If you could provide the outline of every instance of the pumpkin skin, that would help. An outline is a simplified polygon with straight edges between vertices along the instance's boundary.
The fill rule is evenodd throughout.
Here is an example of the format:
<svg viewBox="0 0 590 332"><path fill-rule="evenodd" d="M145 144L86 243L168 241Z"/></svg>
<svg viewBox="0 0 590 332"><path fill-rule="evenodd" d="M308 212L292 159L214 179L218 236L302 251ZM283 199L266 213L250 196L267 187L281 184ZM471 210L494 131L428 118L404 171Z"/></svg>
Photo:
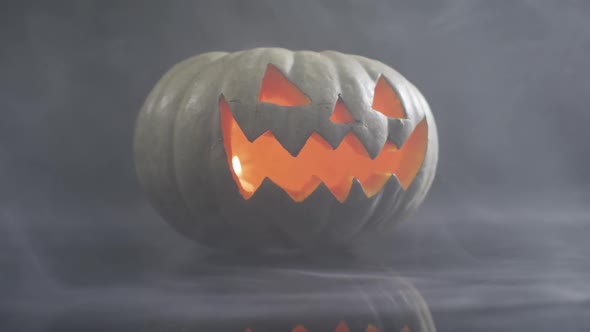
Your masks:
<svg viewBox="0 0 590 332"><path fill-rule="evenodd" d="M135 162L140 181L150 200L160 214L182 233L206 246L225 249L250 248L264 251L308 249L322 247L347 247L374 233L388 231L414 211L420 205L433 181L438 155L438 143L435 122L427 103L418 90L397 72L384 64L364 57L333 52L290 51L276 48L262 48L232 53L212 52L193 57L174 66L157 84L148 97L137 119L134 142ZM313 135L320 136L326 152L336 151L349 134L365 155L350 162L337 162L330 167L337 171L338 165L353 165L378 159L388 144L401 151L412 141L422 141L422 150L417 152L408 148L396 162L405 173L414 173L400 181L397 173L382 179L370 196L366 191L368 179L363 183L351 176L345 189L339 191L320 181L308 192L281 187L281 183L268 177L255 185L256 189L248 192L236 174L237 169L230 152L234 147L227 128L238 128L245 145L258 141L261 136L275 144L277 161L281 158L296 158L312 148L305 147ZM379 82L387 83L398 99L398 109L402 107L403 117L389 117L373 109ZM256 164L273 171L291 174L285 180L296 186L299 169L313 175L314 169L304 170L306 163L315 161L313 157L286 171L267 164ZM344 104L345 115L334 121L336 109ZM272 74L282 76L283 81L264 81ZM287 102L280 101L282 88L287 96ZM402 169L413 160L413 170ZM423 138L413 139L419 128ZM326 155L316 151L316 156Z"/></svg>

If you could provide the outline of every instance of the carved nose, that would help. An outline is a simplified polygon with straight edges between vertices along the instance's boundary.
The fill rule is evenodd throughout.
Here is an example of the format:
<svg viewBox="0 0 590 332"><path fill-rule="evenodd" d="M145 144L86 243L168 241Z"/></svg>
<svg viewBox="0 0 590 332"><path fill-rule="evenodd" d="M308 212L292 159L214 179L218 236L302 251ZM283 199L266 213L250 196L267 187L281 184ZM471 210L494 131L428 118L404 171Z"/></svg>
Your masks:
<svg viewBox="0 0 590 332"><path fill-rule="evenodd" d="M263 78L259 94L259 102L268 103L284 106L296 106L309 105L311 102L310 98L302 92L299 88L286 78L282 72L272 64L268 64L267 69Z"/></svg>
<svg viewBox="0 0 590 332"><path fill-rule="evenodd" d="M351 123L356 121L340 97L339 97L334 108L334 110L330 118L331 121L335 123Z"/></svg>

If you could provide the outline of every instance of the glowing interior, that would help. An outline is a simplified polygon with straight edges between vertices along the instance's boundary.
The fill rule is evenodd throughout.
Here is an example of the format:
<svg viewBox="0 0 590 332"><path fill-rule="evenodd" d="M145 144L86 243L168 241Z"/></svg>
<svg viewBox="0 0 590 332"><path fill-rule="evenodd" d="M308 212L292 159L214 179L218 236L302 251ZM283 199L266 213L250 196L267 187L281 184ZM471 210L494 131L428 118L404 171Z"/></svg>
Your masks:
<svg viewBox="0 0 590 332"><path fill-rule="evenodd" d="M337 326L335 329L335 332L349 332L349 329L347 325L344 321L341 321Z"/></svg>
<svg viewBox="0 0 590 332"><path fill-rule="evenodd" d="M310 104L311 100L296 86L287 79L276 67L271 64L269 64L264 75L259 95L259 102L271 103L283 106L297 106Z"/></svg>
<svg viewBox="0 0 590 332"><path fill-rule="evenodd" d="M349 132L335 150L317 133L312 134L295 158L284 148L269 130L250 143L231 112L228 104L222 95L219 106L224 145L228 164L241 194L245 199L249 199L259 187L264 179L268 178L285 191L296 202L304 201L322 181L340 202L344 202L348 196L354 178L358 179L367 197L371 197L381 190L391 174L395 174L404 189L408 188L421 166L425 156L427 143L427 125L425 120L421 121L404 144L402 149L398 149L393 143L387 141L376 159L371 159L362 144L353 132Z"/></svg>
<svg viewBox="0 0 590 332"><path fill-rule="evenodd" d="M354 122L355 120L348 109L347 109L345 105L339 97L338 99L333 112L330 118L331 121L335 123L347 123Z"/></svg>
<svg viewBox="0 0 590 332"><path fill-rule="evenodd" d="M372 108L388 117L393 118L407 118L404 108L400 99L397 93L391 86L383 76L380 76L378 80L375 88L373 101Z"/></svg>
<svg viewBox="0 0 590 332"><path fill-rule="evenodd" d="M365 330L365 332L380 332L380 330L375 326L371 324L369 324Z"/></svg>
<svg viewBox="0 0 590 332"><path fill-rule="evenodd" d="M344 321L341 321L337 326L334 331L335 332L349 332L349 329L347 325ZM302 325L297 325L299 326L294 327L291 332L308 332L307 328L306 327ZM365 332L380 332L380 330L375 326L371 324L368 324L365 330ZM408 326L406 325L405 324L401 332L411 332ZM244 331L247 332L253 332L253 330L249 328Z"/></svg>

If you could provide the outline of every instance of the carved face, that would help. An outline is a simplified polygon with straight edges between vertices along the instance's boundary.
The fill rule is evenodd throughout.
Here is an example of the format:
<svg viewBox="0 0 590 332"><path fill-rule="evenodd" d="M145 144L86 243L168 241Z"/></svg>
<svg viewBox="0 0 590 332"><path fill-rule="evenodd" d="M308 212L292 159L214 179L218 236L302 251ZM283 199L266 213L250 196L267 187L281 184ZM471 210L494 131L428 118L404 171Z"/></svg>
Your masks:
<svg viewBox="0 0 590 332"><path fill-rule="evenodd" d="M314 130L302 146L286 143L287 150L270 129L250 142L233 116L228 103L222 95L220 101L221 123L226 154L235 180L240 192L245 199L249 199L257 190L266 177L288 194L296 202L302 202L323 182L340 203L346 201L352 186L353 179L357 179L367 197L372 197L381 190L390 177L396 176L403 188L407 189L420 169L425 157L428 134L426 119L421 120L400 149L391 141L387 139L376 156L370 156L362 142L351 129L362 124L350 112L340 96L334 96L335 103L332 112L325 112L316 117L316 121L311 121L310 126L320 120L333 123L345 137L333 140L333 145ZM270 113L279 111L301 113L290 116L312 118L318 110L313 108L310 98L289 81L274 65L269 64L261 84L258 110L269 110ZM407 115L397 94L384 77L380 76L376 84L371 108L388 118L397 119L406 119ZM277 130L295 131L300 128L280 128Z"/></svg>
<svg viewBox="0 0 590 332"><path fill-rule="evenodd" d="M374 60L335 52L293 52L282 49L256 49L231 54L210 53L187 60L173 68L156 87L147 100L138 120L135 144L137 169L144 187L163 215L184 232L210 245L221 247L293 248L350 244L362 235L385 230L402 219L419 205L431 184L437 160L437 141L434 121L425 101L416 88L392 69Z"/></svg>

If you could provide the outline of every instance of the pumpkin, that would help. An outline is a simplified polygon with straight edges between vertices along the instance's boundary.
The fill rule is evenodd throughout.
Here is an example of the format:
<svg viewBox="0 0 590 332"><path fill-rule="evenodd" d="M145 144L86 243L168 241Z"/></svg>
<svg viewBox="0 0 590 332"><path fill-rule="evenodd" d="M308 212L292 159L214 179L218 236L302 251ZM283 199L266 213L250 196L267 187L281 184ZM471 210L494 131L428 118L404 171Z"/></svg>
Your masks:
<svg viewBox="0 0 590 332"><path fill-rule="evenodd" d="M252 248L260 250L294 250L324 247L348 247L377 232L385 232L404 219L420 205L433 181L438 155L438 143L435 122L427 103L416 87L394 70L380 62L363 57L335 52L292 51L276 48L260 48L233 53L212 52L200 55L179 63L163 76L148 97L137 119L134 143L135 162L140 181L154 207L181 232L207 246L218 248Z"/></svg>

